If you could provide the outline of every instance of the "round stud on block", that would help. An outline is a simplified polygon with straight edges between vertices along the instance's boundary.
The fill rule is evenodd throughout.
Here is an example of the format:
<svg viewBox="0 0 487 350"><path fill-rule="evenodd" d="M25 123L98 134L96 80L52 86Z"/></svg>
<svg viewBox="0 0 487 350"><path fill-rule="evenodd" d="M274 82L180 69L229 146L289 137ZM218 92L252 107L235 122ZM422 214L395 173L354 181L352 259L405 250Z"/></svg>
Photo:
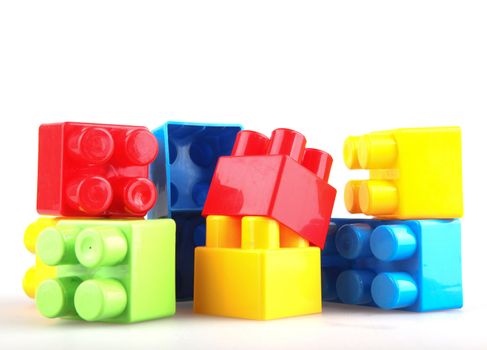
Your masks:
<svg viewBox="0 0 487 350"><path fill-rule="evenodd" d="M209 215L206 219L206 247L225 248L240 248L242 240L241 231L241 219L238 217L215 215Z"/></svg>
<svg viewBox="0 0 487 350"><path fill-rule="evenodd" d="M68 264L77 262L74 250L74 243L76 238L77 230L76 228L71 228L67 227L62 229L55 227L48 227L41 232L37 240L36 247L36 251L38 256L43 263L49 266L54 266L62 264Z"/></svg>
<svg viewBox="0 0 487 350"><path fill-rule="evenodd" d="M363 181L357 180L352 180L347 183L345 187L344 195L344 199L346 208L349 212L353 214L357 213L361 213L359 198L360 187Z"/></svg>
<svg viewBox="0 0 487 350"><path fill-rule="evenodd" d="M370 226L366 224L348 224L341 226L335 237L335 244L337 250L341 256L347 259L354 259L372 256L369 243L371 231L372 231Z"/></svg>
<svg viewBox="0 0 487 350"><path fill-rule="evenodd" d="M370 290L372 281L376 275L372 272L367 270L348 270L342 272L338 277L336 283L337 294L339 299L344 303L348 304L361 305L372 302L371 292Z"/></svg>
<svg viewBox="0 0 487 350"><path fill-rule="evenodd" d="M361 137L358 141L358 160L361 168L366 169L387 169L393 167L397 156L397 151L395 139L391 135L385 134L369 134Z"/></svg>
<svg viewBox="0 0 487 350"><path fill-rule="evenodd" d="M208 142L202 141L195 141L191 146L189 150L189 154L192 161L197 165L204 168L208 167L216 162L217 156L212 146Z"/></svg>
<svg viewBox="0 0 487 350"><path fill-rule="evenodd" d="M28 297L33 298L35 297L35 292L37 284L36 281L36 272L35 267L30 267L26 272L22 281L22 286L24 291Z"/></svg>
<svg viewBox="0 0 487 350"><path fill-rule="evenodd" d="M236 138L231 155L234 156L244 156L261 155L265 155L268 147L269 139L264 135L254 131L247 130L243 130L238 133L237 134Z"/></svg>
<svg viewBox="0 0 487 350"><path fill-rule="evenodd" d="M192 196L194 203L198 206L203 207L204 204L206 200L209 189L209 183L207 182L197 182L193 187L192 192Z"/></svg>
<svg viewBox="0 0 487 350"><path fill-rule="evenodd" d="M391 183L387 181L380 181L371 180L367 181L363 181L360 186L359 191L359 201L360 209L364 214L378 216L392 214L396 209L398 205L398 192L396 187Z"/></svg>
<svg viewBox="0 0 487 350"><path fill-rule="evenodd" d="M98 215L104 212L111 205L113 198L113 193L112 188L107 179L97 176L84 178L67 186L67 197L69 205L74 209L78 210L90 215Z"/></svg>
<svg viewBox="0 0 487 350"><path fill-rule="evenodd" d="M333 160L331 156L327 153L323 151L317 149L307 148L305 151L303 160L302 165L322 179L326 182L328 182L328 180Z"/></svg>
<svg viewBox="0 0 487 350"><path fill-rule="evenodd" d="M284 225L279 225L280 231L280 248L304 248L309 247L309 241L302 237L300 235Z"/></svg>
<svg viewBox="0 0 487 350"><path fill-rule="evenodd" d="M76 291L74 299L75 308L79 316L86 321L100 321L116 317L123 313L127 304L127 295L125 289L121 283L112 279L94 279L83 282Z"/></svg>
<svg viewBox="0 0 487 350"><path fill-rule="evenodd" d="M408 273L380 273L373 280L371 288L371 293L373 300L380 308L387 309L392 309L405 308L414 304L416 301L418 294L418 289L414 280Z"/></svg>
<svg viewBox="0 0 487 350"><path fill-rule="evenodd" d="M358 141L360 137L354 136L350 136L345 140L343 148L343 158L346 165L349 169L360 169L360 165L358 159Z"/></svg>
<svg viewBox="0 0 487 350"><path fill-rule="evenodd" d="M415 252L417 244L415 235L407 225L385 225L375 228L371 235L370 242L370 247L373 254L377 259L384 261L394 261L406 259L412 256Z"/></svg>
<svg viewBox="0 0 487 350"><path fill-rule="evenodd" d="M65 277L67 278L51 279L43 281L38 287L35 298L36 302L36 307L43 316L50 318L63 317L75 314L73 300L76 289L82 281L77 278Z"/></svg>
<svg viewBox="0 0 487 350"><path fill-rule="evenodd" d="M276 221L266 217L256 216L246 216L242 218L242 241L241 245L242 249L277 249L280 247L279 230L279 223Z"/></svg>
<svg viewBox="0 0 487 350"><path fill-rule="evenodd" d="M123 196L123 201L127 210L132 213L137 214L144 214L153 207L156 201L157 195L156 189L154 184L149 180L145 178L134 178L128 180L124 187Z"/></svg>
<svg viewBox="0 0 487 350"><path fill-rule="evenodd" d="M289 129L281 128L273 131L268 148L267 154L272 155L288 155L292 159L300 163L302 162L304 155L306 143L306 138L300 133L296 131Z"/></svg>
<svg viewBox="0 0 487 350"><path fill-rule="evenodd" d="M89 268L115 265L121 262L126 256L128 249L127 241L123 233L115 227L105 226L86 228L81 232L79 234L76 240L75 247L76 256L81 264Z"/></svg>
<svg viewBox="0 0 487 350"><path fill-rule="evenodd" d="M145 129L137 129L128 132L125 138L125 154L130 162L130 163L138 165L147 165L154 161L157 155L158 149L158 145L157 140L153 134L149 131Z"/></svg>
<svg viewBox="0 0 487 350"><path fill-rule="evenodd" d="M70 136L67 143L67 148L72 156L81 161L91 164L103 164L111 158L114 152L114 141L110 133L105 129L97 127L88 127Z"/></svg>

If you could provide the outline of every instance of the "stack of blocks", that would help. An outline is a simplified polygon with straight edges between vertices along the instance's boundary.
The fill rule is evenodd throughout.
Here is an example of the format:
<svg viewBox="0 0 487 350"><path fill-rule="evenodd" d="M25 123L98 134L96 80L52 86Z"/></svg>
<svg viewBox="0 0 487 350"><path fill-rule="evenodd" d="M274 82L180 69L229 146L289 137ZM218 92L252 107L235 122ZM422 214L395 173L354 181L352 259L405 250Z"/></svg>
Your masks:
<svg viewBox="0 0 487 350"><path fill-rule="evenodd" d="M327 153L316 149L305 148L306 140L300 133L287 129L275 129L270 139L263 135L252 131L240 131L230 157L220 157L210 188L203 212L207 219L206 246L195 248L194 312L214 315L263 320L317 313L321 313L321 288L319 262L320 248L324 244L336 192L327 182L331 167L332 159Z"/></svg>
<svg viewBox="0 0 487 350"><path fill-rule="evenodd" d="M345 164L351 169L370 169L370 180L352 180L345 187L345 203L349 212L373 215L377 219L334 219L331 224L325 249L322 253L323 300L349 304L373 306L385 309L401 309L413 311L429 311L462 307L461 247L460 242L461 225L458 219L463 215L461 159L461 133L459 128L453 127L402 129L370 133L359 137L352 136L345 141L344 150Z"/></svg>
<svg viewBox="0 0 487 350"><path fill-rule="evenodd" d="M41 214L53 215L58 217L42 217L27 228L24 238L25 244L29 251L36 254L36 265L26 273L23 283L25 292L36 300L36 305L41 314L52 319L57 317L95 321L128 323L170 316L175 313L175 289L174 285L175 257L175 223L172 219L144 220L143 217L156 201L156 188L148 178L148 167L157 155L157 140L146 128L142 127L67 122L41 125L39 129L39 146L37 211Z"/></svg>

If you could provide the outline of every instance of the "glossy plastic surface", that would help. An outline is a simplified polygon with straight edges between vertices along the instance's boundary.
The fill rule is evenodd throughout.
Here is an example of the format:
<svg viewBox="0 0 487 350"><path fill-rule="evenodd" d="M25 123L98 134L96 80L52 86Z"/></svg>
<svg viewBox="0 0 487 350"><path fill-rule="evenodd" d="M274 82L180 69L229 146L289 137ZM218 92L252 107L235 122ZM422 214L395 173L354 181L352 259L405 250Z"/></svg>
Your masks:
<svg viewBox="0 0 487 350"><path fill-rule="evenodd" d="M85 216L89 217L112 216L126 217L133 216L144 216L155 203L157 194L154 184L148 180L148 166L156 157L158 148L156 139L145 127L65 122L67 123L44 124L39 127L39 145L37 211L42 214L65 216Z"/></svg>
<svg viewBox="0 0 487 350"><path fill-rule="evenodd" d="M155 206L149 213L149 218L171 217L173 212L201 211L205 202L210 183L219 157L230 154L237 134L242 129L240 125L224 124L209 124L174 122L168 122L153 132L157 139L160 151L155 161L150 168L150 177L157 187L158 198Z"/></svg>
<svg viewBox="0 0 487 350"><path fill-rule="evenodd" d="M194 253L196 247L205 245L206 228L205 221L200 212L173 212L172 217L176 223L176 297L178 301L193 300L194 268Z"/></svg>
<svg viewBox="0 0 487 350"><path fill-rule="evenodd" d="M459 127L435 127L431 128L397 129L388 131L375 132L360 136L351 136L345 141L343 153L346 165L351 169L370 169L370 180L352 180L345 187L345 204L350 213L362 213L382 218L399 219L440 219L459 218L463 216L461 141L461 131Z"/></svg>
<svg viewBox="0 0 487 350"><path fill-rule="evenodd" d="M385 309L401 309L419 312L457 308L461 308L463 303L461 260L461 226L459 220L429 220L385 221L365 219L332 219L325 249L322 253L321 261L322 267L323 300L349 304L373 306Z"/></svg>
<svg viewBox="0 0 487 350"><path fill-rule="evenodd" d="M261 320L265 320L311 314L321 312L321 290L319 261L320 250L316 247L308 247L308 242L295 233L280 225L277 221L263 217L246 217L208 216L207 221L207 233L206 246L196 248L195 257L195 274L194 307L195 312L212 315Z"/></svg>
<svg viewBox="0 0 487 350"><path fill-rule="evenodd" d="M327 183L332 163L331 155L317 149L305 148L306 141L303 135L295 131L287 129L276 129L269 140L262 134L246 130L239 133L231 156L221 157L217 165L202 215L255 216L265 216L276 220L318 247L323 247L336 194L336 190Z"/></svg>
<svg viewBox="0 0 487 350"><path fill-rule="evenodd" d="M56 218L49 218L41 218L29 225L24 234L24 244L29 252L35 255L35 265L29 268L26 272L23 279L22 284L24 291L29 298L34 298L38 286L46 279L54 277L56 273L56 268L43 263L36 254L36 244L38 236L45 228L53 226L57 223L58 219Z"/></svg>
<svg viewBox="0 0 487 350"><path fill-rule="evenodd" d="M50 318L60 317L117 323L129 323L171 316L175 313L175 222L171 219L149 220L76 220L59 220L55 225L45 228L37 238L36 253L42 262L56 269L55 277L44 280L38 287L36 293L36 305L41 314Z"/></svg>

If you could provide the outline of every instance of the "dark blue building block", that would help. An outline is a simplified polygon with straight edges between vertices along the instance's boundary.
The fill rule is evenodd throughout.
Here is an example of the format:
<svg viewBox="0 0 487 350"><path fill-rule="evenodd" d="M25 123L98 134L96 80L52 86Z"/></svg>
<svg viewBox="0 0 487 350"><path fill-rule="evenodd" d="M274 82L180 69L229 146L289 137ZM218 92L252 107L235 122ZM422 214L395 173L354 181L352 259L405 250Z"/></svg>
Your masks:
<svg viewBox="0 0 487 350"><path fill-rule="evenodd" d="M205 218L201 217L201 212L187 213L173 212L173 218L176 223L176 297L178 301L193 300L194 259L194 249L198 246L205 246L206 228Z"/></svg>
<svg viewBox="0 0 487 350"><path fill-rule="evenodd" d="M398 220L390 221L366 219L332 219L325 248L322 252L322 286L323 300L351 304L373 306L385 309L401 309L420 312L457 308L461 308L463 304L461 261L461 225L459 220Z"/></svg>
<svg viewBox="0 0 487 350"><path fill-rule="evenodd" d="M201 211L205 202L210 183L219 157L227 155L231 153L237 133L243 128L239 125L186 123L180 122L168 122L164 125L152 131L158 140L159 152L157 157L150 167L150 177L157 189L158 196L155 207L149 212L148 217L153 218L171 217L173 212Z"/></svg>

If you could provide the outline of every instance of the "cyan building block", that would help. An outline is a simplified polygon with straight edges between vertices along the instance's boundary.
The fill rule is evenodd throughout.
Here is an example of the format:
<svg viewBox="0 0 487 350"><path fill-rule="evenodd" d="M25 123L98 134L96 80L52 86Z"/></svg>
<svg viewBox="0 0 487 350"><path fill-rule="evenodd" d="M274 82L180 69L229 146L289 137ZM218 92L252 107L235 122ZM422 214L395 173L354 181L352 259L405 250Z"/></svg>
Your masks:
<svg viewBox="0 0 487 350"><path fill-rule="evenodd" d="M461 261L461 225L459 220L398 220L390 221L367 219L332 219L325 248L322 252L322 286L323 300L327 301L378 307L384 309L401 309L419 312L457 308L461 308L463 304Z"/></svg>
<svg viewBox="0 0 487 350"><path fill-rule="evenodd" d="M227 155L231 153L237 133L243 128L239 125L231 124L209 124L174 122L169 122L152 131L158 140L159 152L157 157L150 167L150 177L156 187L158 196L155 207L149 212L148 217L153 218L171 217L173 212L201 211L205 202L212 177L219 157Z"/></svg>

